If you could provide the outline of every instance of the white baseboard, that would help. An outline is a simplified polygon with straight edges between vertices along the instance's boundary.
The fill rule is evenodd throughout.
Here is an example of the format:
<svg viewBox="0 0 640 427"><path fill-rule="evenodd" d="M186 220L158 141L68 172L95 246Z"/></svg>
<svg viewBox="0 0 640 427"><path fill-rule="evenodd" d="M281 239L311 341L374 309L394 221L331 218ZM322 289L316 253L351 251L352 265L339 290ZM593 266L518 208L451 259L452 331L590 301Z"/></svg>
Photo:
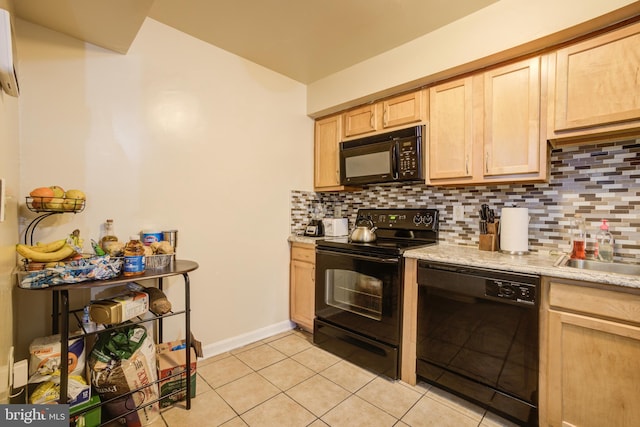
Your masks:
<svg viewBox="0 0 640 427"><path fill-rule="evenodd" d="M206 359L228 351L233 350L280 333L294 329L296 327L295 323L288 321L283 322L272 325L247 333L233 337L217 342L203 346L203 359Z"/></svg>

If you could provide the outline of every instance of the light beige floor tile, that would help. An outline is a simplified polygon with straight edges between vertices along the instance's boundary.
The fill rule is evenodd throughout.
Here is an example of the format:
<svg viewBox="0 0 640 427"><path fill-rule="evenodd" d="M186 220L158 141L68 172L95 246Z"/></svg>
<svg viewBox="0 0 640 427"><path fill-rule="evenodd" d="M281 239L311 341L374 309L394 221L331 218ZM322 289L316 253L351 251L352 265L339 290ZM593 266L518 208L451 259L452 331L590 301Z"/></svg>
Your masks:
<svg viewBox="0 0 640 427"><path fill-rule="evenodd" d="M423 394L424 394L433 387L432 385L424 381L418 380L416 385L414 386L412 386L408 384L407 385L411 387L415 387L417 390L421 390Z"/></svg>
<svg viewBox="0 0 640 427"><path fill-rule="evenodd" d="M316 374L315 372L304 366L294 360L287 358L263 369L257 372L283 391L287 390Z"/></svg>
<svg viewBox="0 0 640 427"><path fill-rule="evenodd" d="M328 425L321 420L318 419L309 425L308 427L328 427Z"/></svg>
<svg viewBox="0 0 640 427"><path fill-rule="evenodd" d="M253 370L248 366L234 356L224 358L202 367L198 368L198 372L209 385L215 389L225 384L227 384L253 372Z"/></svg>
<svg viewBox="0 0 640 427"><path fill-rule="evenodd" d="M227 352L225 352L220 354L209 357L205 359L198 359L197 364L197 368L208 365L209 364L214 362L231 356L231 353Z"/></svg>
<svg viewBox="0 0 640 427"><path fill-rule="evenodd" d="M497 415L490 412L487 412L481 422L480 427L516 427L518 425Z"/></svg>
<svg viewBox="0 0 640 427"><path fill-rule="evenodd" d="M197 371L196 380L196 396L199 396L208 392L212 390L212 388Z"/></svg>
<svg viewBox="0 0 640 427"><path fill-rule="evenodd" d="M313 346L313 344L309 343L306 339L295 334L290 334L282 338L269 342L269 345L275 348L279 351L288 356L292 356L305 350Z"/></svg>
<svg viewBox="0 0 640 427"><path fill-rule="evenodd" d="M422 394L407 387L398 382L378 377L361 388L356 394L358 396L395 417L399 420L422 396Z"/></svg>
<svg viewBox="0 0 640 427"><path fill-rule="evenodd" d="M231 354L236 355L238 354L265 344L261 341L256 341L258 342L251 343L246 345L230 351Z"/></svg>
<svg viewBox="0 0 640 427"><path fill-rule="evenodd" d="M464 414L468 417L480 422L485 412L483 408L436 387L432 387L425 395L441 403L450 407L455 410Z"/></svg>
<svg viewBox="0 0 640 427"><path fill-rule="evenodd" d="M248 410L260 404L278 394L280 390L257 373L252 373L233 382L225 385L215 390L237 413L241 415Z"/></svg>
<svg viewBox="0 0 640 427"><path fill-rule="evenodd" d="M311 347L303 351L292 356L293 359L316 372L320 372L339 362L341 359L336 356L317 347Z"/></svg>
<svg viewBox="0 0 640 427"><path fill-rule="evenodd" d="M306 340L310 343L313 344L313 334L304 330L298 329L294 329L292 333L295 335L305 339Z"/></svg>
<svg viewBox="0 0 640 427"><path fill-rule="evenodd" d="M301 383L287 391L288 395L307 409L319 417L323 415L328 411L350 396L350 392L320 375L316 375Z"/></svg>
<svg viewBox="0 0 640 427"><path fill-rule="evenodd" d="M260 343L269 343L271 342L282 338L293 334L294 330L292 329L287 331L279 333L275 335L265 338L260 341Z"/></svg>
<svg viewBox="0 0 640 427"><path fill-rule="evenodd" d="M478 421L468 417L462 413L455 410L448 406L425 395L409 411L402 419L401 421L413 427L478 427Z"/></svg>
<svg viewBox="0 0 640 427"><path fill-rule="evenodd" d="M340 361L321 372L320 374L348 390L354 393L375 378L374 374L366 370L345 361Z"/></svg>
<svg viewBox="0 0 640 427"><path fill-rule="evenodd" d="M395 418L360 398L354 395L352 395L322 417L322 420L332 427L382 427L393 426L397 421Z"/></svg>
<svg viewBox="0 0 640 427"><path fill-rule="evenodd" d="M238 416L228 421L220 426L221 427L247 427L247 424Z"/></svg>
<svg viewBox="0 0 640 427"><path fill-rule="evenodd" d="M258 426L273 426L304 427L313 422L316 417L310 412L284 394L279 394L273 398L248 411L241 416L244 421L251 427Z"/></svg>
<svg viewBox="0 0 640 427"><path fill-rule="evenodd" d="M236 357L242 361L254 370L259 370L273 364L286 358L284 354L267 344L264 344L240 353L236 354Z"/></svg>
<svg viewBox="0 0 640 427"><path fill-rule="evenodd" d="M237 415L232 409L214 390L200 397L191 400L191 410L186 410L183 402L177 404L162 413L162 416L170 427L213 426L217 426L233 418Z"/></svg>

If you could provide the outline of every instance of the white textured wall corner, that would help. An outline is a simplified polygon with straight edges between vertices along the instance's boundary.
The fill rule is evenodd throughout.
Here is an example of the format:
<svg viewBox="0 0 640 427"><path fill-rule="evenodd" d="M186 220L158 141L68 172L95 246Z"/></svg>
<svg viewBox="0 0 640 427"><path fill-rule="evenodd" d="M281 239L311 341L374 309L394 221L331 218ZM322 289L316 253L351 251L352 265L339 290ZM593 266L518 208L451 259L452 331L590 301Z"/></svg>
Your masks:
<svg viewBox="0 0 640 427"><path fill-rule="evenodd" d="M191 274L192 332L205 346L288 321L288 250L290 190L294 188L313 188L313 121L305 114L306 88L301 84L148 18L126 55L117 54L20 20L17 26L22 78L21 115L22 194L41 184L81 188L87 193L87 208L80 214L59 216L41 222L35 239L47 239L79 228L86 241L99 236L99 224L112 217L120 239L147 228L179 229L178 258L196 260L201 267ZM176 307L184 306L182 277L166 279L168 296ZM181 315L166 321L165 339L183 338Z"/></svg>
<svg viewBox="0 0 640 427"><path fill-rule="evenodd" d="M15 245L19 240L18 228L17 207L19 188L19 176L20 166L18 138L18 100L0 92L0 146L2 150L0 157L0 170L5 181L5 216L4 221L0 223L0 326L0 377L0 403L8 401L8 390L2 386L8 383L3 380L8 374L7 370L9 349L13 344L13 316L12 297L15 284L13 270L16 264L16 258Z"/></svg>

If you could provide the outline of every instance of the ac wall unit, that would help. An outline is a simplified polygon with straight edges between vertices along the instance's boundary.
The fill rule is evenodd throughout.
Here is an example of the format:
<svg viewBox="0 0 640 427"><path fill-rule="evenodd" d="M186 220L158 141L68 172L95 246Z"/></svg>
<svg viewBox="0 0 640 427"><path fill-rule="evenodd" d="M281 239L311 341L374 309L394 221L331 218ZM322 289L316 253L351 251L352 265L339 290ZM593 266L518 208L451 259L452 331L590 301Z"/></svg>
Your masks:
<svg viewBox="0 0 640 427"><path fill-rule="evenodd" d="M19 93L18 83L14 63L14 46L10 13L6 10L0 8L0 84L5 92L11 96L18 97Z"/></svg>

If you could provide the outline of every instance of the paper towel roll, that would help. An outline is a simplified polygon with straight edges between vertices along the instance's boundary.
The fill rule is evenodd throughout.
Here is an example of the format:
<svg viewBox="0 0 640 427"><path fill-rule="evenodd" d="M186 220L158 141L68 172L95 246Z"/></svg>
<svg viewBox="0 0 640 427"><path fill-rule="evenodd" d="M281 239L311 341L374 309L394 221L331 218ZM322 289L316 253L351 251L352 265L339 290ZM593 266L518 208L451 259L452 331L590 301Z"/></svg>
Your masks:
<svg viewBox="0 0 640 427"><path fill-rule="evenodd" d="M503 208L501 212L500 225L500 250L504 252L513 253L528 253L528 231L529 219L528 208Z"/></svg>

